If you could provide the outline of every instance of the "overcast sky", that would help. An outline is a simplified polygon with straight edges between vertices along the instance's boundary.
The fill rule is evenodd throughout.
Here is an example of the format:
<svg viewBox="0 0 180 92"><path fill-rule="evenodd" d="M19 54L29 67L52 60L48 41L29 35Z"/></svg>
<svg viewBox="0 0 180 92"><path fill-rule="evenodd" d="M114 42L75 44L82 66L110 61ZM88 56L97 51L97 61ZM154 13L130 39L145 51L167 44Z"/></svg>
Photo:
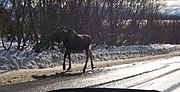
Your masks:
<svg viewBox="0 0 180 92"><path fill-rule="evenodd" d="M167 8L180 8L180 0L166 0Z"/></svg>

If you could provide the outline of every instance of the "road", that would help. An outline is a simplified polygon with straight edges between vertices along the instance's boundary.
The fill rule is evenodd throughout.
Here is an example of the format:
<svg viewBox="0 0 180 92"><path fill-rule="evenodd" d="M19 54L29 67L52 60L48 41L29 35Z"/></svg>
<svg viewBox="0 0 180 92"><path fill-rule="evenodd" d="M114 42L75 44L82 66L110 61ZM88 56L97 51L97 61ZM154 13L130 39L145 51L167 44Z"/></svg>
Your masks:
<svg viewBox="0 0 180 92"><path fill-rule="evenodd" d="M22 92L41 92L61 89L72 88L102 88L106 88L127 89L135 89L152 90L156 90L166 92L179 92L180 90L180 56L174 56L176 57L158 59L156 60L152 60L128 64L120 65L109 67L96 69L93 71L88 71L87 73L83 74L80 72L69 72L57 74L49 76L33 76L38 79L35 81L28 82L15 84L5 85L1 85L0 88L0 92L11 92L9 91L17 92L21 91Z"/></svg>

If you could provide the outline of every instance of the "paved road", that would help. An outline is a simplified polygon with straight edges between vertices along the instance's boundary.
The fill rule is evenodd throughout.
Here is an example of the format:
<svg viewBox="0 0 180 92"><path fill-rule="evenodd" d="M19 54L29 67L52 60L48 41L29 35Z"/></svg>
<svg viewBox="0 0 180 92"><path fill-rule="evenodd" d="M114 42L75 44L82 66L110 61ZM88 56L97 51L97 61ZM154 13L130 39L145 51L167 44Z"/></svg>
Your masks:
<svg viewBox="0 0 180 92"><path fill-rule="evenodd" d="M85 74L80 73L82 72L70 72L64 73L48 76L33 76L38 79L37 80L37 81L15 84L7 85L1 85L0 88L0 92L3 91L9 92L11 91L16 92L14 91L31 92L42 92L46 91L62 89L71 88L92 88L96 89L101 88L115 88L120 90L125 89L136 89L151 90L155 90L168 92L172 91L176 92L180 91L180 79L179 81L180 75L180 56L176 56L176 57L167 58L155 60L146 61L137 63L122 65L98 69L97 69L93 71L89 71Z"/></svg>

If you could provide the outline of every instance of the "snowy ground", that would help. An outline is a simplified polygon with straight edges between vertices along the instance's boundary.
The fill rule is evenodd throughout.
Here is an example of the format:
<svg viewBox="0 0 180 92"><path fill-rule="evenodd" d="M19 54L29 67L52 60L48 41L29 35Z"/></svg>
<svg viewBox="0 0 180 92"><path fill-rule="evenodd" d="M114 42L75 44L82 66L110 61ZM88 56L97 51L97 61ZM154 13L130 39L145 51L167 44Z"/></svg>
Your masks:
<svg viewBox="0 0 180 92"><path fill-rule="evenodd" d="M16 84L8 85L0 85L0 91L5 92L13 91L18 92L41 92L60 89L59 91L61 92L61 89L70 88L114 88L119 89L117 88L124 89L135 89L152 90L156 90L164 92L179 92L180 82L179 78L180 76L180 56L174 56L172 57L166 57L154 60L150 60L139 62L127 64L118 65L110 67L100 68L96 69L93 71L88 71L87 74L83 74L77 75L80 73L69 72L68 71L67 76L63 77L61 74L57 74L52 76L45 76L47 77L39 76L43 79L41 79L35 81ZM72 74L72 75L68 77L68 73ZM124 91L127 92L134 92L132 91ZM146 92L150 92L152 91L148 91ZM79 91L74 91L77 92ZM110 91L105 91L108 92Z"/></svg>
<svg viewBox="0 0 180 92"><path fill-rule="evenodd" d="M41 53L36 53L31 49L33 48L29 47L22 51L15 49L16 44L13 44L13 48L8 51L3 49L1 42L0 45L0 85L5 84L10 84L30 81L37 80L32 77L34 75L42 76L40 75L52 75L56 73L61 73L62 71L63 53L60 52L55 50L46 50ZM128 62L133 63L130 65L135 65L139 63L135 63L133 62L144 61L151 59L154 57L162 56L162 54L166 55L158 58L162 58L169 57L179 55L180 47L179 45L163 44L152 44L150 45L142 45L122 46L117 47L115 46L111 46L108 48L104 46L100 46L93 49L93 58L95 62L95 67L97 67L95 71L99 69L103 66L112 66L122 64L128 64L130 63L125 63L123 62ZM84 64L85 58L85 54L83 53L77 54L79 53L73 53L75 54L71 54L72 59L72 63L74 63L72 66L73 69L72 73L81 71ZM178 54L174 55L175 52L178 52ZM143 57L149 57L146 59ZM139 58L143 58L142 59L139 60ZM168 55L171 54L173 55ZM127 65L122 65L125 66ZM16 71L11 71L14 70Z"/></svg>
<svg viewBox="0 0 180 92"><path fill-rule="evenodd" d="M61 66L63 61L63 53L60 52L55 50L46 50L41 53L36 53L31 49L33 48L28 48L22 51L15 49L16 43L13 44L13 48L8 51L3 49L1 42L0 43L0 68L1 72L5 71L23 69L39 69L46 68L50 67ZM105 48L102 46L96 47L98 48L93 49L93 60L96 62L102 61L105 62L111 60L127 59L137 57L141 57L151 55L156 55L170 53L170 52L180 50L176 45L166 44L154 44L150 45L142 45L122 46L118 46L120 47L112 46L108 47L110 48ZM83 53L77 54L79 53L73 53L75 54L71 54L72 59L72 63L79 64L79 63L83 63L85 60L85 54Z"/></svg>

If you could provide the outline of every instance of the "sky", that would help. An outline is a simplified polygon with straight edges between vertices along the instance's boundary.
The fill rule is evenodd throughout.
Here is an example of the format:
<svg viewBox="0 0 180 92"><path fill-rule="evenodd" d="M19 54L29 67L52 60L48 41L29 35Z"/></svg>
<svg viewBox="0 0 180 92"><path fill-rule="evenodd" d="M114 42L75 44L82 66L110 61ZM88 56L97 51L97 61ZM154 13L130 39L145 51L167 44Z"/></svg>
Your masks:
<svg viewBox="0 0 180 92"><path fill-rule="evenodd" d="M166 0L165 2L167 6L165 11L167 14L174 15L180 15L180 0Z"/></svg>
<svg viewBox="0 0 180 92"><path fill-rule="evenodd" d="M180 0L167 0L165 1L166 3L168 8L180 8Z"/></svg>

